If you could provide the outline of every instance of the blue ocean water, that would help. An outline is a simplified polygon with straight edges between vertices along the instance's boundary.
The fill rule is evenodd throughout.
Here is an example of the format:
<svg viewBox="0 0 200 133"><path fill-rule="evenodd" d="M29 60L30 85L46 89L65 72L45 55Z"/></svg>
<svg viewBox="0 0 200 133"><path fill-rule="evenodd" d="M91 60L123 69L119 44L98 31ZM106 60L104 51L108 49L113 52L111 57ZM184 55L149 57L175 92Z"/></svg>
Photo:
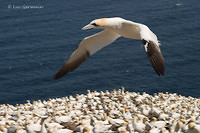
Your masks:
<svg viewBox="0 0 200 133"><path fill-rule="evenodd" d="M185 0L175 0L171 1L167 0L154 1L152 0L146 1L137 0L131 1L115 0L103 0L99 1L93 0L82 1L78 0L24 0L16 1L6 0L1 2L0 9L0 104L8 103L11 104L23 103L27 100L32 100L45 99L85 93L87 89L101 91L117 89L123 86L129 91L153 93L160 92L169 92L187 96L200 97L200 53L200 43L199 39L200 35L200 0L189 1ZM120 38L111 45L96 53L85 61L78 69L62 78L57 80L53 79L54 74L58 71L78 45L83 38L101 30L91 30L83 31L80 29L94 19L105 17L116 17L116 16L137 22L146 24L158 37L162 44L161 48L165 61L165 76L161 77L157 76L148 60L141 41L128 39L124 38Z"/></svg>

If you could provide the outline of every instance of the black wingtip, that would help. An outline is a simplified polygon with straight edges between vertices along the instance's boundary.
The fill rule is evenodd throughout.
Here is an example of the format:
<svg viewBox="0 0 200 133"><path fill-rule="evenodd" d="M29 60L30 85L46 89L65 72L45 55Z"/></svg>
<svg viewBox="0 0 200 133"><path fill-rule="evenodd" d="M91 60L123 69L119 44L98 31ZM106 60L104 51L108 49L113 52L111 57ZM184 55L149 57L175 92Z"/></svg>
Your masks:
<svg viewBox="0 0 200 133"><path fill-rule="evenodd" d="M159 77L164 76L164 72L163 71L157 72L156 70L156 72Z"/></svg>
<svg viewBox="0 0 200 133"><path fill-rule="evenodd" d="M164 58L160 50L159 46L158 46L151 41L148 42L144 40L141 41L145 44L143 45L147 45L147 50L146 52L148 56L150 62L153 68L159 77L160 76L164 76L164 70L165 72L164 63Z"/></svg>
<svg viewBox="0 0 200 133"><path fill-rule="evenodd" d="M59 72L56 73L54 77L55 80L60 78L64 76L70 72L74 71L74 70L80 66L90 55L89 51L85 50L87 51L84 51L84 53L78 54L74 57L70 57L70 58L62 67L59 71ZM70 59L73 58L75 59Z"/></svg>
<svg viewBox="0 0 200 133"><path fill-rule="evenodd" d="M64 72L60 71L54 75L54 80L56 80L66 75L68 73L62 73Z"/></svg>
<svg viewBox="0 0 200 133"><path fill-rule="evenodd" d="M162 76L166 75L165 74L164 64L162 64L163 66L159 69L155 69L153 66L152 64L152 66L159 77Z"/></svg>
<svg viewBox="0 0 200 133"><path fill-rule="evenodd" d="M165 74L164 64L161 65L163 66L158 69L155 67L154 67L153 63L152 66L154 70L157 74L159 77L166 75ZM152 63L152 62L151 61L151 63Z"/></svg>
<svg viewBox="0 0 200 133"><path fill-rule="evenodd" d="M53 79L56 80L60 78L60 77L56 75L55 74Z"/></svg>
<svg viewBox="0 0 200 133"><path fill-rule="evenodd" d="M162 74L160 75L164 76L165 75L164 71L160 73Z"/></svg>
<svg viewBox="0 0 200 133"><path fill-rule="evenodd" d="M54 74L54 78L52 79L57 80L59 78L61 77L59 77L55 75Z"/></svg>
<svg viewBox="0 0 200 133"><path fill-rule="evenodd" d="M160 72L160 75L163 76L165 75L165 64L164 64L164 58L163 58L163 55L162 58L163 58L163 63L162 63L162 66L159 72ZM161 54L162 55L162 54Z"/></svg>

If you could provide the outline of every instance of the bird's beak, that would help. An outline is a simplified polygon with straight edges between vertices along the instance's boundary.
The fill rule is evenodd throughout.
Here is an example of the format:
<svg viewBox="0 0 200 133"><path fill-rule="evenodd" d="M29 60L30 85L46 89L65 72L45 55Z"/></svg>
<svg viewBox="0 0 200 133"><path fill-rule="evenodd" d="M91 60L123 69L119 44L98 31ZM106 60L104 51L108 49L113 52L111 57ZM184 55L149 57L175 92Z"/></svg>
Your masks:
<svg viewBox="0 0 200 133"><path fill-rule="evenodd" d="M96 26L89 24L85 26L81 29L83 30L92 29Z"/></svg>

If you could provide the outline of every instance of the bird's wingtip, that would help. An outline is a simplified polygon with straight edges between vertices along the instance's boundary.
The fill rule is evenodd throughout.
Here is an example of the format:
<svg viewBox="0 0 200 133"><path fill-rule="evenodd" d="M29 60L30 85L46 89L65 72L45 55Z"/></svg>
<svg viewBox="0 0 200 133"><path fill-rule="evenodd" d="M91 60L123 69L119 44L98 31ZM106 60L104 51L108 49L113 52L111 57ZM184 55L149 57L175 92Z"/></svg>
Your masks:
<svg viewBox="0 0 200 133"><path fill-rule="evenodd" d="M166 74L163 72L160 74L163 76Z"/></svg>
<svg viewBox="0 0 200 133"><path fill-rule="evenodd" d="M160 77L165 75L164 70L158 72L155 70L158 76Z"/></svg>
<svg viewBox="0 0 200 133"><path fill-rule="evenodd" d="M55 74L53 79L56 80L64 76L65 74L62 73L62 74L58 72L59 73Z"/></svg>
<svg viewBox="0 0 200 133"><path fill-rule="evenodd" d="M54 75L53 79L56 80L60 77L56 76L58 75Z"/></svg>
<svg viewBox="0 0 200 133"><path fill-rule="evenodd" d="M58 79L55 75L53 78L54 80Z"/></svg>

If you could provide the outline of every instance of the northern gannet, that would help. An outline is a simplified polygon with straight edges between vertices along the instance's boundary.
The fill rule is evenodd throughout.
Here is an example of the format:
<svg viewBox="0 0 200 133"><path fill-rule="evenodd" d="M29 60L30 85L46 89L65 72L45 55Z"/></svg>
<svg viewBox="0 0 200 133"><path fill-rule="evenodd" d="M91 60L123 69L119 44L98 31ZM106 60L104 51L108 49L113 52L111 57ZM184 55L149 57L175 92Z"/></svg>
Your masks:
<svg viewBox="0 0 200 133"><path fill-rule="evenodd" d="M73 71L89 57L97 51L110 44L116 40L118 38L122 36L126 38L141 40L143 42L145 50L152 65L156 73L160 76L160 75L164 75L164 59L162 54L160 48L159 49L160 44L157 38L157 37L146 25L134 22L117 17L113 17L115 18L106 18L96 19L92 21L87 25L82 28L82 30L93 29L97 29L101 28L105 30L87 37L82 40L78 47L72 54L68 60L59 71L55 76L54 79L57 79L64 76L66 74Z"/></svg>

